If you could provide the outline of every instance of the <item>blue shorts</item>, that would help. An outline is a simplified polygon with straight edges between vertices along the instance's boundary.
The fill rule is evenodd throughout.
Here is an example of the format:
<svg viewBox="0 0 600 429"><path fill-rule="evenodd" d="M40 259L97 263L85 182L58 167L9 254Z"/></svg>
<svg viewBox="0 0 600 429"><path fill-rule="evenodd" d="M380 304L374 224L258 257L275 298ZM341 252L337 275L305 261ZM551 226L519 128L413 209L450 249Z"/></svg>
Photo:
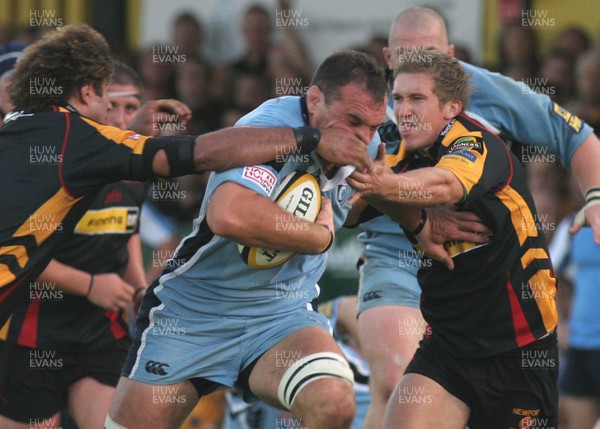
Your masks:
<svg viewBox="0 0 600 429"><path fill-rule="evenodd" d="M166 385L191 380L201 397L225 387L239 387L244 393L244 400L256 400L247 387L247 373L245 381L240 379L240 374L247 368L252 369L254 363L267 351L293 332L308 327L319 327L331 333L331 329L326 317L313 310L310 304L291 312L254 317L238 317L231 315L196 313L183 316L170 311L159 299L151 288L145 296L138 317L132 346L123 370L123 376L141 382L156 385Z"/></svg>
<svg viewBox="0 0 600 429"><path fill-rule="evenodd" d="M421 291L416 276L402 269L398 266L392 266L379 263L375 263L367 261L360 266L360 283L358 295L358 314L368 309L384 306L406 306L419 308Z"/></svg>

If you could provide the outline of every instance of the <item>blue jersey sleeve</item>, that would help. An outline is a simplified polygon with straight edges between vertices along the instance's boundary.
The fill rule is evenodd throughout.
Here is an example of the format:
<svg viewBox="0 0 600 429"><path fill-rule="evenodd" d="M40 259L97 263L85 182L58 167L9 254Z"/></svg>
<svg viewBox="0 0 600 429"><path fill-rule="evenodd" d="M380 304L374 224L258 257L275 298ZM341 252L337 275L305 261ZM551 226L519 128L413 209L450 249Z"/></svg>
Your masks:
<svg viewBox="0 0 600 429"><path fill-rule="evenodd" d="M571 158L575 152L587 137L592 133L593 129L578 118L555 103L546 95L536 93L523 83L519 83L508 77L466 63L460 62L470 76L473 87L472 97L468 110L482 117L495 127L499 129L502 135L526 145L545 147L552 153L557 155L564 166L569 167Z"/></svg>

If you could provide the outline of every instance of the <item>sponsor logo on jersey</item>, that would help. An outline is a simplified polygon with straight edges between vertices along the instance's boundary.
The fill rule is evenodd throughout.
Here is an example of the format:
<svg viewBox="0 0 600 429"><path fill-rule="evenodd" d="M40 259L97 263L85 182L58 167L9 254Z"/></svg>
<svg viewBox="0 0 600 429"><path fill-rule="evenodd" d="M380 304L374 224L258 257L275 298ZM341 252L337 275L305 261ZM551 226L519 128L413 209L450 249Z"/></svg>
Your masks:
<svg viewBox="0 0 600 429"><path fill-rule="evenodd" d="M100 210L88 210L75 227L75 233L85 235L116 234L130 234L135 231L139 216L139 207L114 207Z"/></svg>
<svg viewBox="0 0 600 429"><path fill-rule="evenodd" d="M459 138L449 145L448 150L448 154L454 153L465 150L471 150L483 154L483 142L480 138L473 136L466 136Z"/></svg>
<svg viewBox="0 0 600 429"><path fill-rule="evenodd" d="M378 290L374 291L368 292L363 295L363 302L366 302L377 299L381 299L382 297L382 292L381 290Z"/></svg>
<svg viewBox="0 0 600 429"><path fill-rule="evenodd" d="M148 373L156 375L166 375L169 373L165 370L171 366L165 363L153 361L148 361L145 366L145 369Z"/></svg>
<svg viewBox="0 0 600 429"><path fill-rule="evenodd" d="M246 180L252 181L257 184L270 196L275 187L277 183L277 179L276 175L267 169L259 166L248 166L244 167L242 177Z"/></svg>

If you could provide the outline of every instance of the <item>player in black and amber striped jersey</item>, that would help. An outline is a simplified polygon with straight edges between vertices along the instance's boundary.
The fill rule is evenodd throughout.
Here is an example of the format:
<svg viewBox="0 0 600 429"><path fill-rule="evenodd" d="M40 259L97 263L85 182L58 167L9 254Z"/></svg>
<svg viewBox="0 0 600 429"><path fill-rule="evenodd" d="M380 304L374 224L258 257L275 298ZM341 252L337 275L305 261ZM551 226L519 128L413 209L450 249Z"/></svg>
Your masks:
<svg viewBox="0 0 600 429"><path fill-rule="evenodd" d="M0 393L4 399L0 404L0 426L10 429L16 429L33 418L41 418L64 425L57 412L68 407L79 427L102 427L130 344L125 309L135 295L139 300L146 286L138 229L140 211L145 195L145 186L142 182L122 181L104 186L69 238L56 249L53 260L35 282L30 284L29 300L17 304L0 338L4 366L12 369L0 374ZM109 89L109 96L112 108L108 124L126 129L141 105L142 81L134 71L122 63L116 63L114 78ZM31 356L54 356L60 367L52 367L50 359L39 359L39 367L31 368ZM89 275L94 275L94 282L89 290Z"/></svg>
<svg viewBox="0 0 600 429"><path fill-rule="evenodd" d="M3 328L16 301L27 299L29 283L34 282L51 258L53 249L72 230L93 200L93 196L106 184L121 180L144 180L157 176L178 176L204 170L221 170L238 166L262 163L276 158L277 154L314 149L323 157L338 165L352 164L363 170L371 164L366 148L350 133L339 129L294 131L284 128L231 128L196 137L186 136L152 138L153 121L159 121L157 113L165 109L185 121L189 116L189 108L173 100L145 103L131 128L146 135L103 125L110 108L107 91L112 75L112 63L108 45L102 36L87 26L67 25L47 34L39 41L27 48L16 68L8 93L16 108L5 117L5 125L0 131L0 303L0 333Z"/></svg>
<svg viewBox="0 0 600 429"><path fill-rule="evenodd" d="M461 113L469 98L468 78L459 63L450 56L429 50L418 53L401 55L392 93L395 103L395 112L403 142L410 154L398 167L405 172L393 175L382 166L372 175L357 173L348 182L356 188L384 199L419 207L454 205L477 214L493 233L490 241L484 244L461 242L445 243L452 260L444 264L423 255L417 276L422 290L421 310L428 325L419 348L388 405L384 428L411 428L440 427L462 429L467 425L472 429L540 426L555 427L557 416L557 355L555 331L557 320L555 300L556 286L544 236L540 229L533 200L526 187L523 169L501 140L477 122ZM425 215L414 233L417 237L431 226Z"/></svg>

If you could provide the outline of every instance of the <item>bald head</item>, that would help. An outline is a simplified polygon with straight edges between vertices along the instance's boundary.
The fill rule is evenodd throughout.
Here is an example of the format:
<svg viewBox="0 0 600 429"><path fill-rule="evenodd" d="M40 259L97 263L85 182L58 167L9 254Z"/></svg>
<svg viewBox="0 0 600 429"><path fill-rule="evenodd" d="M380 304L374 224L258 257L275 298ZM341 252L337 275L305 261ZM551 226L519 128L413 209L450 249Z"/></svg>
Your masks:
<svg viewBox="0 0 600 429"><path fill-rule="evenodd" d="M444 20L437 12L432 9L421 7L413 7L404 11L397 16L391 26L388 39L388 47L384 49L384 55L390 69L394 69L397 65L399 52L413 52L417 53L424 49L434 49L443 53L454 54L454 47L448 44L448 39L446 27Z"/></svg>

